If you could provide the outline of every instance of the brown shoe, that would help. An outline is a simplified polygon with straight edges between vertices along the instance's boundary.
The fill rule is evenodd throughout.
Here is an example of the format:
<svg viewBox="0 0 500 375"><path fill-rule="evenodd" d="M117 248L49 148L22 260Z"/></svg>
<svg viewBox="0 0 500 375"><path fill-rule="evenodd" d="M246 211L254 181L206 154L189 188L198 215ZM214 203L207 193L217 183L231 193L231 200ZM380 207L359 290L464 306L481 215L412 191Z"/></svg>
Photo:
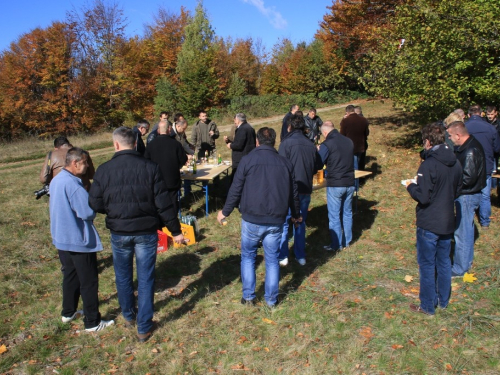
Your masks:
<svg viewBox="0 0 500 375"><path fill-rule="evenodd" d="M148 341L152 334L151 332L148 332L144 334L137 333L137 337L139 341L139 342L144 343L147 341Z"/></svg>
<svg viewBox="0 0 500 375"><path fill-rule="evenodd" d="M420 306L414 304L410 304L409 307L410 311L419 313L424 314L430 316L434 315L435 314L431 314L422 309Z"/></svg>
<svg viewBox="0 0 500 375"><path fill-rule="evenodd" d="M124 322L124 326L129 329L135 327L136 323L135 319L131 320L125 320Z"/></svg>

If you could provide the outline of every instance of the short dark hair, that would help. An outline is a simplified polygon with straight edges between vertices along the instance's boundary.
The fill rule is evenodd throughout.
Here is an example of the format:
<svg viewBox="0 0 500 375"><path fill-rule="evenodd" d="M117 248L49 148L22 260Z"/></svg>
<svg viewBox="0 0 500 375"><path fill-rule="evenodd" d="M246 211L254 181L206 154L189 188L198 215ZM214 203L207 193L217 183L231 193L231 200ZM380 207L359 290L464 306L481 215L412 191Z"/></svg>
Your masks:
<svg viewBox="0 0 500 375"><path fill-rule="evenodd" d="M486 108L486 112L489 113L494 111L498 111L497 110L496 106L492 105L488 105Z"/></svg>
<svg viewBox="0 0 500 375"><path fill-rule="evenodd" d="M113 135L113 140L116 141L122 145L127 146L133 148L136 141L136 136L133 131L133 130L127 127L123 126L114 130Z"/></svg>
<svg viewBox="0 0 500 375"><path fill-rule="evenodd" d="M199 112L199 116L200 115L203 113L207 114L207 111L203 110L200 110Z"/></svg>
<svg viewBox="0 0 500 375"><path fill-rule="evenodd" d="M464 122L460 121L455 121L448 125L448 132L454 130L458 133L462 135L467 135L469 134Z"/></svg>
<svg viewBox="0 0 500 375"><path fill-rule="evenodd" d="M70 143L68 139L64 136L60 136L56 138L55 137L54 143L54 147L57 148L58 148L64 145L70 145Z"/></svg>
<svg viewBox="0 0 500 375"><path fill-rule="evenodd" d="M179 113L175 113L174 118L174 122L175 124L178 120L179 121L180 116L181 117L185 117L184 116L182 113L178 112Z"/></svg>
<svg viewBox="0 0 500 375"><path fill-rule="evenodd" d="M78 162L82 160L83 159L88 159L89 155L88 152L80 148L76 147L71 147L68 151L66 155L65 166L69 166L74 161Z"/></svg>
<svg viewBox="0 0 500 375"><path fill-rule="evenodd" d="M263 127L258 130L257 135L257 139L259 143L259 145L267 145L273 147L274 147L276 139L276 133L274 129L267 127Z"/></svg>
<svg viewBox="0 0 500 375"><path fill-rule="evenodd" d="M351 113L355 112L355 106L353 105L350 105L346 106L345 112L347 113Z"/></svg>
<svg viewBox="0 0 500 375"><path fill-rule="evenodd" d="M293 115L292 114L289 124L290 125L292 130L299 130L303 131L305 127L305 121L303 116L301 115L297 115L297 113Z"/></svg>
<svg viewBox="0 0 500 375"><path fill-rule="evenodd" d="M290 108L290 112L292 112L295 107L300 107L296 104L293 104Z"/></svg>
<svg viewBox="0 0 500 375"><path fill-rule="evenodd" d="M166 115L168 117L170 116L170 112L166 111L162 111L162 113L161 111L159 117L163 117L161 116Z"/></svg>
<svg viewBox="0 0 500 375"><path fill-rule="evenodd" d="M422 141L429 140L430 146L434 146L445 143L445 128L441 123L435 122L425 126L421 131L422 135Z"/></svg>
<svg viewBox="0 0 500 375"><path fill-rule="evenodd" d="M474 104L476 105L471 105L468 110L468 114L471 115L480 115L482 110L480 105L478 104Z"/></svg>

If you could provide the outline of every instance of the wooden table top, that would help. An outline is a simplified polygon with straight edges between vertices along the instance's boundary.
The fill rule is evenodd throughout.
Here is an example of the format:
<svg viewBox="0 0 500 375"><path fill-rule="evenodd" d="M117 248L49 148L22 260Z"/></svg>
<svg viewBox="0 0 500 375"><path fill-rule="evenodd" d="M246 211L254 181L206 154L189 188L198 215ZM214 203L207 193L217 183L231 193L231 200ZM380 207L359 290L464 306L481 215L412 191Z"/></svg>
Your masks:
<svg viewBox="0 0 500 375"><path fill-rule="evenodd" d="M223 164L218 165L206 164L197 164L197 173L192 175L192 172L188 172L187 166L181 169L181 179L195 181L209 181L220 175L222 173L228 170L231 166L231 164Z"/></svg>
<svg viewBox="0 0 500 375"><path fill-rule="evenodd" d="M370 171L355 170L355 177L356 179L365 177L372 174L372 172ZM318 185L314 185L313 187L313 191L321 189L326 187L326 179L324 179L322 183Z"/></svg>

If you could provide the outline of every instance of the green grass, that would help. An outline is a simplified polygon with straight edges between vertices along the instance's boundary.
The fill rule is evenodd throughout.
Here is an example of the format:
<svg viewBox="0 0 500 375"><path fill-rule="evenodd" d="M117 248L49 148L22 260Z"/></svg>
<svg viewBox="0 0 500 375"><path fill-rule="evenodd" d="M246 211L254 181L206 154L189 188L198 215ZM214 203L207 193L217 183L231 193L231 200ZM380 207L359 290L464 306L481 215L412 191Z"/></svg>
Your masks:
<svg viewBox="0 0 500 375"><path fill-rule="evenodd" d="M473 271L478 279L474 284L454 280L452 299L448 310L439 310L433 318L411 313L407 304L417 301L419 284L415 248L415 205L399 181L415 175L419 162L418 149L406 140L415 134L415 127L404 114L392 108L390 103L365 102L362 109L371 123L368 169L375 173L364 181L359 196L357 213L354 217L354 244L336 256L324 252L322 246L328 242L326 198L324 189L313 194L307 225L307 265L301 268L292 257L289 266L281 273L280 296L284 301L272 311L261 302L255 308L242 306L239 273L240 216L237 210L228 218L228 225L223 227L216 224L216 212L224 203L218 191L210 200L210 213L206 219L201 191L195 191L195 198L185 210L198 217L202 237L199 244L159 254L156 269L155 319L160 326L148 343L138 344L134 331L124 328L117 300L109 239L102 214L95 222L106 248L99 255L101 313L105 318L116 318L116 326L97 334L84 333L82 320L69 325L61 324L60 264L50 238L47 199L34 200L32 191L39 188L38 175L42 160L25 159L14 167L0 164L0 254L0 346L5 345L7 351L0 355L0 373L27 374L179 374L236 373L285 374L499 374L500 368L498 339L500 319L500 252L498 197L493 193L492 223L490 231L478 233ZM104 136L73 141L90 149L96 166L109 159L112 153ZM262 301L265 264L260 253L257 271L257 294ZM319 113L323 120L329 119L338 124L344 112L340 109ZM229 159L229 150L223 146L221 138L218 148L224 159ZM279 129L280 120L264 124ZM406 274L414 277L411 283L404 281ZM4 151L3 161L11 159Z"/></svg>

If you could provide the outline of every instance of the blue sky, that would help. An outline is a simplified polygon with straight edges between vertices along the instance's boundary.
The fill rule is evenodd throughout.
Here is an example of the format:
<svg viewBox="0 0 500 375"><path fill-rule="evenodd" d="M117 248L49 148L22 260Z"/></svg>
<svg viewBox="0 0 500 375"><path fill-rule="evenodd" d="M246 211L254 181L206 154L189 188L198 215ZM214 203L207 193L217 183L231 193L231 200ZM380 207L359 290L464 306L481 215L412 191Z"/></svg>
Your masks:
<svg viewBox="0 0 500 375"><path fill-rule="evenodd" d="M304 2L303 0L204 0L203 3L217 35L225 38L230 36L234 39L252 37L256 41L259 37L268 50L281 38L288 38L295 44L301 41L310 42L318 29L323 17L328 11L326 7L332 5L332 0L312 0ZM7 49L11 42L15 41L23 34L37 27L47 27L54 21L61 21L65 19L66 12L75 8L79 9L85 4L91 4L91 0L1 0L0 11L0 51ZM143 34L143 24L152 22L153 15L160 7L177 14L182 6L194 13L197 0L115 0L123 9L128 22L127 32L129 36Z"/></svg>

